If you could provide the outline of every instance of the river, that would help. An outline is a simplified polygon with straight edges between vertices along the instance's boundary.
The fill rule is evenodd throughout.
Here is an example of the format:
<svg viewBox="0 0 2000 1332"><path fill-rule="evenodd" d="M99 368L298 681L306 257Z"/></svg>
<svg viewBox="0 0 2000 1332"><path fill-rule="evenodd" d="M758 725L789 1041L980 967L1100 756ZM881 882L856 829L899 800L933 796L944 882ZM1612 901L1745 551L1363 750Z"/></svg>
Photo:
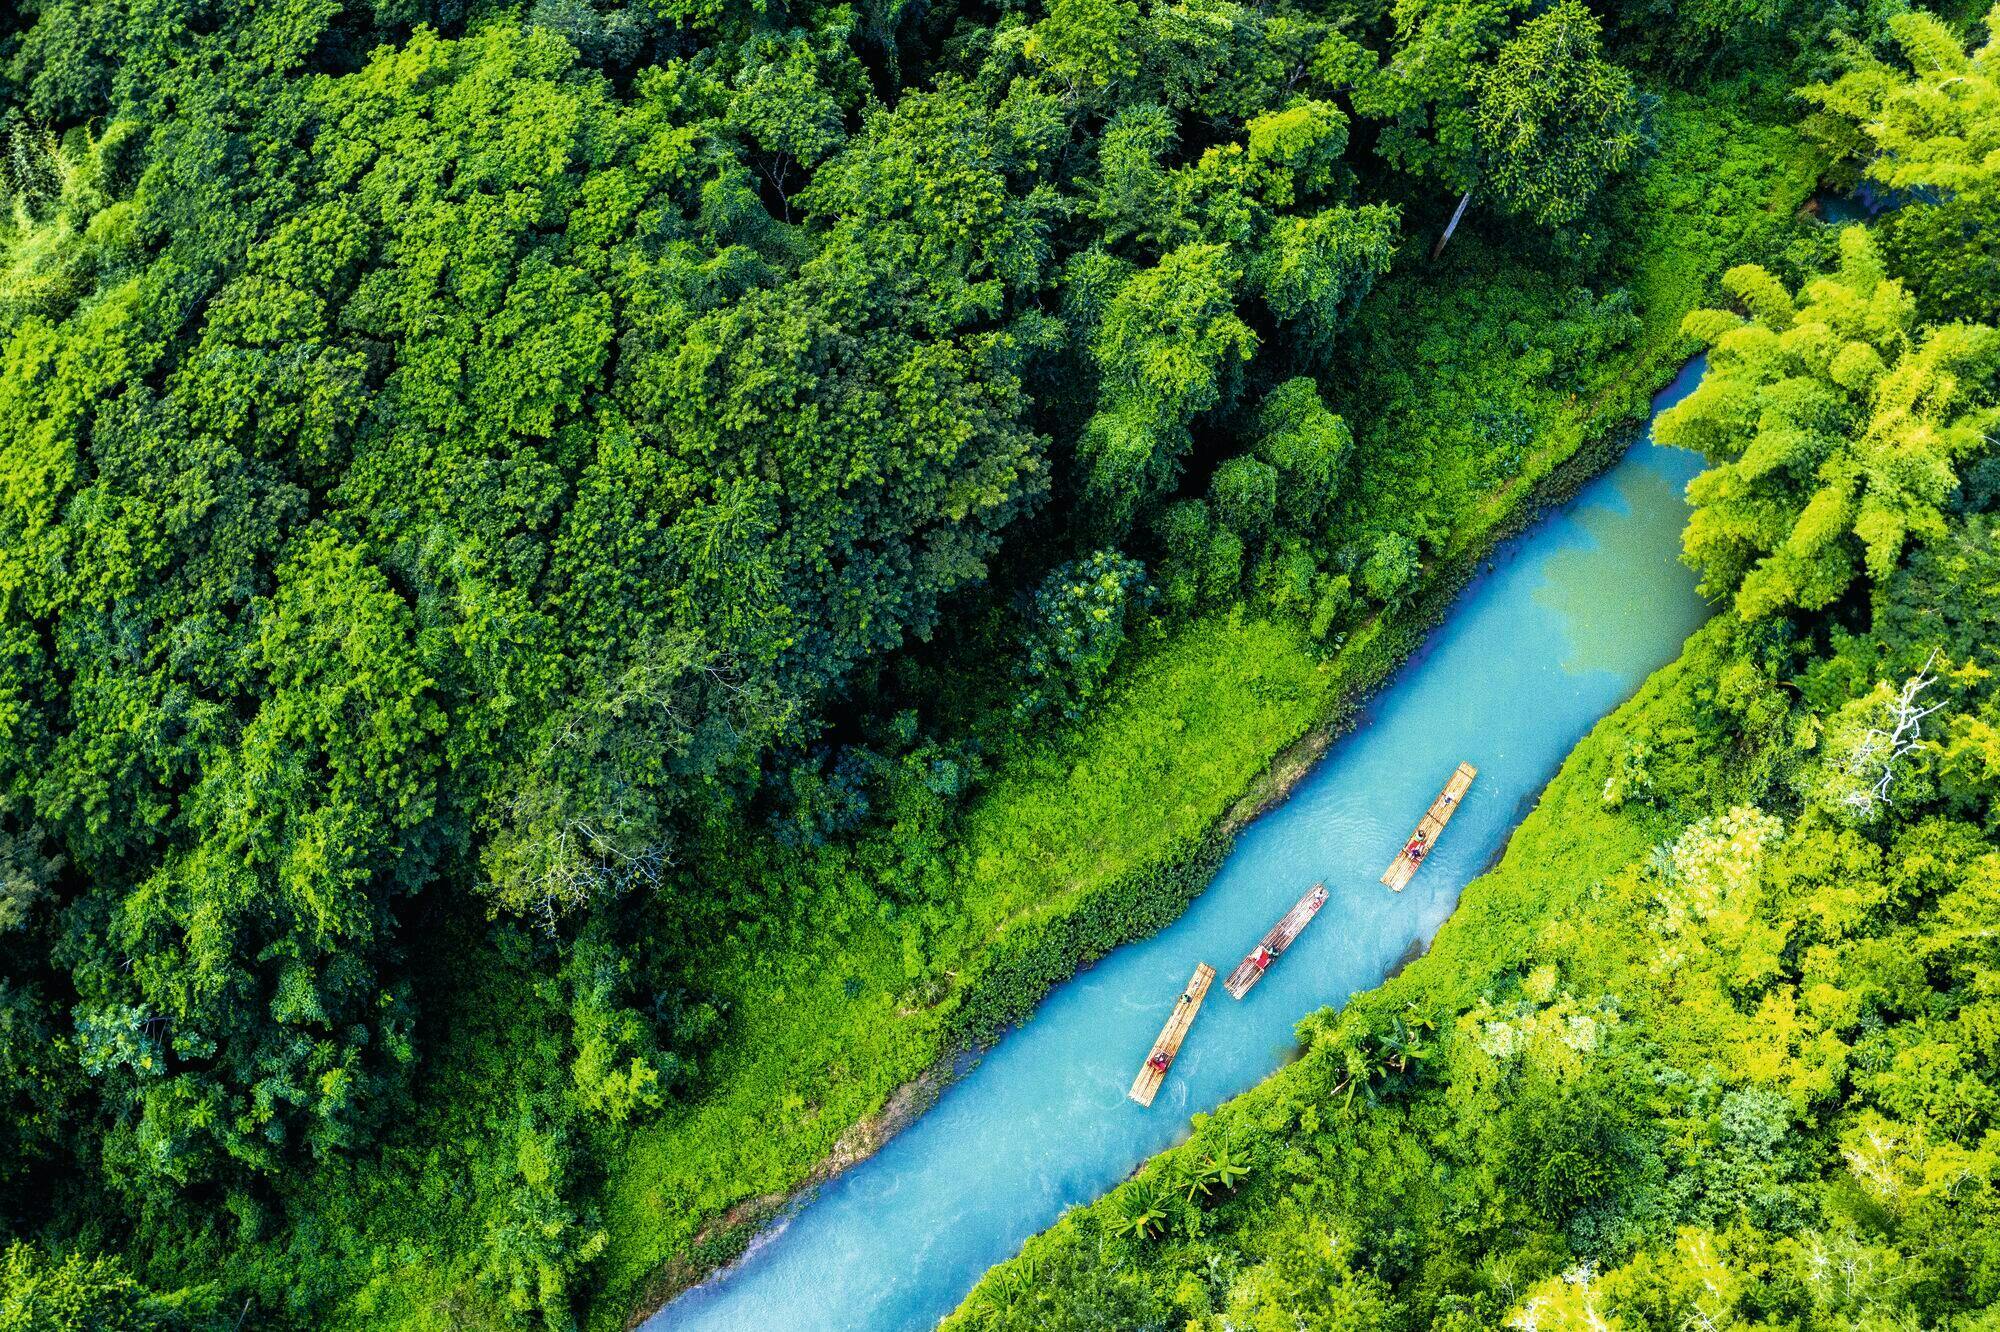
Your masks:
<svg viewBox="0 0 2000 1332"><path fill-rule="evenodd" d="M1123 947L1052 992L1026 1024L1008 1033L919 1120L870 1159L835 1179L760 1238L740 1262L678 1298L644 1324L645 1332L892 1332L928 1328L949 1313L983 1274L1070 1207L1104 1194L1147 1158L1188 1135L1188 1119L1263 1080L1293 1054L1293 1026L1302 1015L1377 984L1417 941L1427 941L1448 917L1463 886L1488 866L1577 740L1677 651L1708 613L1678 555L1686 482L1700 469L1699 457L1645 440L1568 504L1499 549L1428 642L1365 705L1355 726L1280 805L1246 828L1211 885L1178 921L1154 937ZM1124 1093L1198 960L1225 974L1306 888L1325 880L1331 900L1246 1001L1231 1000L1216 982L1153 1107L1140 1109ZM1391 893L1377 879L1458 761L1480 769L1468 798L1406 892ZM1703 365L1698 360L1653 402L1655 414L1693 389Z"/></svg>

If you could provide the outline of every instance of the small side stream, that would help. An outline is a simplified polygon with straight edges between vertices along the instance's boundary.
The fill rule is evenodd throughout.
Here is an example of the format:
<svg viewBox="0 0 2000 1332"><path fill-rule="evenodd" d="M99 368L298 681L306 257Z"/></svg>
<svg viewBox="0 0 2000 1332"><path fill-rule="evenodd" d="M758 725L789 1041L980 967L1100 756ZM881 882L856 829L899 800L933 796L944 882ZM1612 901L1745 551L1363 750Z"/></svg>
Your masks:
<svg viewBox="0 0 2000 1332"><path fill-rule="evenodd" d="M1028 1023L1008 1034L922 1118L872 1158L831 1182L728 1269L683 1295L644 1324L645 1332L810 1332L837 1329L900 1332L934 1326L988 1270L1071 1206L1104 1194L1142 1161L1187 1135L1188 1118L1256 1084L1291 1056L1294 1024L1304 1014L1374 985L1448 917L1464 884L1488 864L1577 740L1676 652L1708 613L1678 557L1686 486L1701 460L1645 441L1571 502L1501 548L1427 645L1388 682L1290 799L1245 830L1213 883L1180 920L1154 937L1122 948L1051 993ZM1226 972L1315 880L1327 882L1332 899L1265 981L1240 1003L1214 987L1153 1108L1144 1110L1124 1098L1135 1071L1197 960ZM1395 895L1376 879L1459 760L1481 770L1469 797L1409 889ZM1655 414L1691 391L1704 366L1698 360L1654 401Z"/></svg>

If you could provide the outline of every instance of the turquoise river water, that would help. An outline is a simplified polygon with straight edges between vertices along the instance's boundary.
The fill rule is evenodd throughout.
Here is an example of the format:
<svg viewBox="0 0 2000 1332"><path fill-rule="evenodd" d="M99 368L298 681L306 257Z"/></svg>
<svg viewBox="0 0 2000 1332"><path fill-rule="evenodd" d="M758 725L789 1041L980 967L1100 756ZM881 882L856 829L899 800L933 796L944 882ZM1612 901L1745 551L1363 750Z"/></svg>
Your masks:
<svg viewBox="0 0 2000 1332"><path fill-rule="evenodd" d="M1462 887L1491 863L1575 742L1676 652L1707 612L1678 556L1686 486L1700 459L1644 441L1564 507L1501 547L1423 648L1364 706L1355 726L1281 804L1246 829L1210 886L1178 921L1154 937L1123 947L1052 992L1027 1023L1004 1036L921 1118L872 1157L829 1183L758 1240L738 1263L678 1298L644 1324L644 1332L895 1332L932 1327L984 1274L1070 1207L1106 1193L1145 1159L1186 1136L1188 1119L1263 1080L1293 1054L1297 1019L1378 983L1416 941L1428 941L1453 909ZM1225 974L1306 888L1325 880L1331 900L1245 1001L1231 1000L1216 982L1153 1107L1142 1110L1125 1093L1198 960ZM1459 760L1480 770L1469 796L1407 891L1392 894L1377 878ZM1655 412L1691 391L1703 367L1696 361L1654 403Z"/></svg>

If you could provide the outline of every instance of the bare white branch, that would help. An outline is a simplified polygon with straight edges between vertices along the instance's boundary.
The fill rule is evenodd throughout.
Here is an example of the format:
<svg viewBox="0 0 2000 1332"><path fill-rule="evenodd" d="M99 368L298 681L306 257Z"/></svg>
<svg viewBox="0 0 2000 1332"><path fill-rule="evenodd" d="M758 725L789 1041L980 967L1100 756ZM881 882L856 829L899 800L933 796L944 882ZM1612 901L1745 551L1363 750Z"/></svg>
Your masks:
<svg viewBox="0 0 2000 1332"><path fill-rule="evenodd" d="M1889 703L1884 727L1870 727L1849 756L1845 767L1849 775L1862 780L1840 802L1863 818L1872 818L1882 805L1894 804L1890 794L1900 762L1919 748L1922 742L1922 721L1946 705L1941 701L1920 707L1920 695L1937 680L1932 671L1939 652L1934 648L1920 671L1905 682L1895 699Z"/></svg>

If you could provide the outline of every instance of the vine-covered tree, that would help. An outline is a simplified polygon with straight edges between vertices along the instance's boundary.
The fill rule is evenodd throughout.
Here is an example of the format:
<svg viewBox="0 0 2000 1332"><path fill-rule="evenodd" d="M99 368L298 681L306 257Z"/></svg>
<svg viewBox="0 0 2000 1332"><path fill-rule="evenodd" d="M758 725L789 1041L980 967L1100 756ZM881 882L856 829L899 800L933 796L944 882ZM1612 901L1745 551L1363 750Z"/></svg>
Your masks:
<svg viewBox="0 0 2000 1332"><path fill-rule="evenodd" d="M1098 696L1127 635L1127 629L1148 594L1143 566L1114 550L1102 550L1054 569L1034 592L1026 634L1026 652L1021 665L1022 690L1015 707L1024 720L1050 709L1071 720L1081 717Z"/></svg>

